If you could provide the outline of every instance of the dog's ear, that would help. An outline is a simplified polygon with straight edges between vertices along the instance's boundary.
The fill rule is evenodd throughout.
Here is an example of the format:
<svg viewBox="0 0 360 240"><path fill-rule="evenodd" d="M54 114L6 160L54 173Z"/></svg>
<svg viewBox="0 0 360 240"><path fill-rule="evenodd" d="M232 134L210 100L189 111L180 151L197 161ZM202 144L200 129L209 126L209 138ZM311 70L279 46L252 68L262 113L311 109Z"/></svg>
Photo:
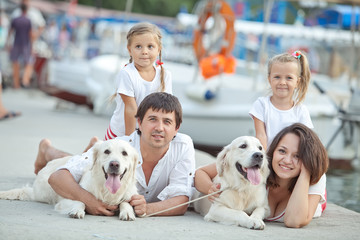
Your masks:
<svg viewBox="0 0 360 240"><path fill-rule="evenodd" d="M268 164L268 160L266 156L266 153L264 156L263 164L264 164L261 170L263 178L264 178L265 184L267 180L267 179L270 174L270 170Z"/></svg>
<svg viewBox="0 0 360 240"><path fill-rule="evenodd" d="M218 153L216 166L218 174L221 178L223 175L224 169L228 164L226 159L228 151L229 153L230 148L229 146L225 146L222 151L219 154Z"/></svg>
<svg viewBox="0 0 360 240"><path fill-rule="evenodd" d="M93 152L93 164L91 168L92 169L94 165L95 164L99 153L101 148L101 144L105 141L99 140L101 141L97 141L91 149Z"/></svg>
<svg viewBox="0 0 360 240"><path fill-rule="evenodd" d="M138 152L134 149L132 149L133 155L133 164L134 162L133 166L133 170L135 173L136 169L138 162L139 156Z"/></svg>

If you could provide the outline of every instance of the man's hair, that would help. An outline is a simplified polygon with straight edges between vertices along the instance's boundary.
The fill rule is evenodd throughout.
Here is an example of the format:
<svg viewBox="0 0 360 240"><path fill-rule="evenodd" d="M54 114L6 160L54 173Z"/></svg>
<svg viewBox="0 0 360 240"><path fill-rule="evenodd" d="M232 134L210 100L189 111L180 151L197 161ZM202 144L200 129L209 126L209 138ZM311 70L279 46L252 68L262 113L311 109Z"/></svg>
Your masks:
<svg viewBox="0 0 360 240"><path fill-rule="evenodd" d="M182 123L182 108L178 98L171 94L164 92L156 92L150 94L143 99L138 108L137 112L135 116L137 118L142 122L144 117L146 113L150 108L155 111L160 111L160 110L166 113L176 112L175 113L176 128L179 128L181 123ZM137 130L139 134L141 133L138 128L138 130Z"/></svg>

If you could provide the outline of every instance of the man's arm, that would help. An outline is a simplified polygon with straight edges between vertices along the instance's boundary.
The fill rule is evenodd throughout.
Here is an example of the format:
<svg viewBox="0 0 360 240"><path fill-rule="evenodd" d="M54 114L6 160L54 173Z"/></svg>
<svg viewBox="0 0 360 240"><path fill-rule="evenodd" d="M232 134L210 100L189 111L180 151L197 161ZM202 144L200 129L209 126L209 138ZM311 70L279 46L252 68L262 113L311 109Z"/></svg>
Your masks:
<svg viewBox="0 0 360 240"><path fill-rule="evenodd" d="M151 203L146 203L144 196L140 195L134 195L131 199L130 204L134 207L135 213L139 216L141 216L145 214L148 215L159 212L166 209L172 208L172 207L180 205L189 201L189 198L186 196L180 195L182 196L176 196L172 198L165 200L157 202ZM185 206L178 207L168 211L158 214L155 215L157 216L169 216L184 215L187 210L188 206L188 204L183 205Z"/></svg>
<svg viewBox="0 0 360 240"><path fill-rule="evenodd" d="M48 180L49 183L56 193L63 197L68 199L80 201L84 203L86 207L86 212L93 215L103 215L110 216L114 215L114 211L119 207L106 204L98 200L90 193L84 189L76 182L74 178L68 170L64 169L60 169L52 174L51 175Z"/></svg>

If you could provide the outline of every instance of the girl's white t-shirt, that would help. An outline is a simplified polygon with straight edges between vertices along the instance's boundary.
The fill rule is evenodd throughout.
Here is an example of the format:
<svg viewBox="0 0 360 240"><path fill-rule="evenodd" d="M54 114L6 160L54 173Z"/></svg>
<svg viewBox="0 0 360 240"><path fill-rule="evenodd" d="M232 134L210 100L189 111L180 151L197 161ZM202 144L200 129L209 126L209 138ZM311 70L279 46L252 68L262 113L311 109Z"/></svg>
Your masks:
<svg viewBox="0 0 360 240"><path fill-rule="evenodd" d="M133 63L129 63L122 69L121 69L116 78L115 82L117 91L116 92L117 94L115 99L116 103L116 108L111 118L110 123L110 127L113 132L119 137L125 135L125 131L124 112L125 106L120 94L123 94L130 97L134 97L138 106L146 96L152 93L161 91L161 82L160 78L161 74L161 66L154 66L156 73L154 79L150 82L143 79L140 75ZM172 94L172 77L170 72L165 69L165 75L164 79L165 85L165 92Z"/></svg>
<svg viewBox="0 0 360 240"><path fill-rule="evenodd" d="M249 113L251 117L255 117L261 121L265 124L267 139L268 139L267 146L269 146L274 138L281 130L290 125L294 123L301 123L305 125L310 128L314 127L312 122L310 116L309 112L306 106L302 104L295 105L291 109L287 110L279 110L272 104L270 100L270 96L265 97L259 97L254 103Z"/></svg>

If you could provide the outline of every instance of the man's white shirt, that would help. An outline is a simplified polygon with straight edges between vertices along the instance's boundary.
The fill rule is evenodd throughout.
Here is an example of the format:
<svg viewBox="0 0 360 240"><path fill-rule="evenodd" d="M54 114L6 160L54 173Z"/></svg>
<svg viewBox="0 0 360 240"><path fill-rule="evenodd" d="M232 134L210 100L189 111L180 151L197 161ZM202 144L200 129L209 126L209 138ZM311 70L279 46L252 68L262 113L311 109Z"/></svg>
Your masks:
<svg viewBox="0 0 360 240"><path fill-rule="evenodd" d="M191 198L195 169L195 152L192 140L189 136L179 133L176 136L170 143L169 148L165 155L159 161L153 170L151 177L147 185L142 167L143 162L140 151L140 136L135 132L129 136L118 137L117 139L125 140L136 149L139 154L139 158L137 163L136 174L138 194L144 195L147 202L155 202L168 199L177 196L184 195ZM91 149L81 155L75 155L62 167L59 169L67 169L73 176L77 182L79 182L84 172L91 167L93 159L93 150Z"/></svg>

